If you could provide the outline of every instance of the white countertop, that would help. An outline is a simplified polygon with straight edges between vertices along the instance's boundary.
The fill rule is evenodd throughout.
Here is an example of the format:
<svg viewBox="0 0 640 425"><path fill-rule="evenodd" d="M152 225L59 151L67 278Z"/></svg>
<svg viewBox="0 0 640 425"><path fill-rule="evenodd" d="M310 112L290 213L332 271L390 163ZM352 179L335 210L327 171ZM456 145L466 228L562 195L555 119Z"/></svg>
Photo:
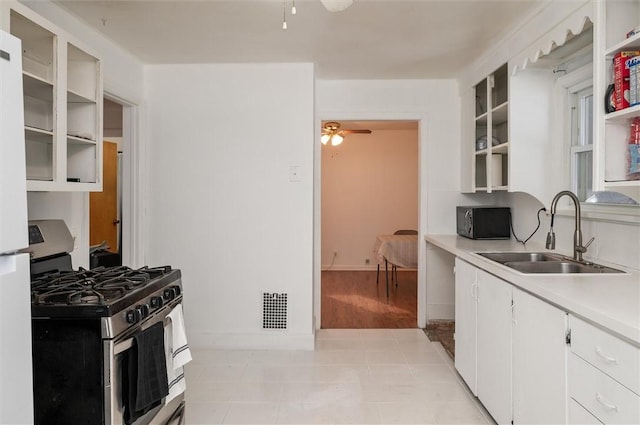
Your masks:
<svg viewBox="0 0 640 425"><path fill-rule="evenodd" d="M600 326L640 347L640 272L626 269L604 262L598 263L627 271L627 273L613 274L525 274L476 254L476 252L501 252L505 251L536 252L549 252L571 256L571 253L550 251L538 244L529 244L525 247L520 243L509 240L473 240L455 235L425 235L425 241L450 253L566 311Z"/></svg>

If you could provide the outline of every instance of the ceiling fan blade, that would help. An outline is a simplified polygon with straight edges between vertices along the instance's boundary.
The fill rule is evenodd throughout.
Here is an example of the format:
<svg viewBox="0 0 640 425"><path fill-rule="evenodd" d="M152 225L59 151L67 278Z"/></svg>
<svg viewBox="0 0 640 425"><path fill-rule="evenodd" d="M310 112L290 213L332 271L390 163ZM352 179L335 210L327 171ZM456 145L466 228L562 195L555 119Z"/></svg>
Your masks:
<svg viewBox="0 0 640 425"><path fill-rule="evenodd" d="M347 129L340 131L345 134L371 134L372 132L372 131L367 129L357 130L350 130Z"/></svg>
<svg viewBox="0 0 640 425"><path fill-rule="evenodd" d="M342 11L352 5L353 0L320 0L327 10L331 12L337 12Z"/></svg>

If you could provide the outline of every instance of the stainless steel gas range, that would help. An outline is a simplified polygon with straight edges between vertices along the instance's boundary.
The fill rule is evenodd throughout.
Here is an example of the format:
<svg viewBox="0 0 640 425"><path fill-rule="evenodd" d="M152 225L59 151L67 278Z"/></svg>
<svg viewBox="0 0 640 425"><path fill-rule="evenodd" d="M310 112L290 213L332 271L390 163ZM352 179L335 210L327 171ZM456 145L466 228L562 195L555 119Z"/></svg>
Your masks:
<svg viewBox="0 0 640 425"><path fill-rule="evenodd" d="M65 231L51 230L65 223L30 222L30 240L35 242L32 250L35 254L32 263L32 318L35 424L98 424L103 425L126 424L183 424L185 407L183 391L169 397L171 386L185 377L171 374L171 353L174 348L165 333L177 310L181 314L182 293L181 272L168 266L139 268L117 267L72 270L67 252L37 257L43 246L34 246L57 238L56 233Z"/></svg>

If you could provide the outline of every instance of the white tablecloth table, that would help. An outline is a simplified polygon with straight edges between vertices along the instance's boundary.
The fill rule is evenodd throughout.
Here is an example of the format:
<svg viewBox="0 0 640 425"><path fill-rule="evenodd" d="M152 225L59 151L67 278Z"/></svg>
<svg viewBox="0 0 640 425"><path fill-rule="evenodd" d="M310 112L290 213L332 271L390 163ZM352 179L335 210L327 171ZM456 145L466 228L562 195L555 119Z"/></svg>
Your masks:
<svg viewBox="0 0 640 425"><path fill-rule="evenodd" d="M405 268L417 268L418 235L377 235L374 247L374 252L379 264L384 263L386 269L388 263L397 266ZM386 274L387 298L388 296L388 274Z"/></svg>

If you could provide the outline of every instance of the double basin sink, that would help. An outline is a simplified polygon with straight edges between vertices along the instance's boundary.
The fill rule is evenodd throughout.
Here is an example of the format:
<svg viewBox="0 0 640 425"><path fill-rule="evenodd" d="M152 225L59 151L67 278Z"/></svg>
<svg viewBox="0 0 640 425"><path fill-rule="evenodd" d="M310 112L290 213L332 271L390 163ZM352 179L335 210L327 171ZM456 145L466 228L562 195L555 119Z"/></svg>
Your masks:
<svg viewBox="0 0 640 425"><path fill-rule="evenodd" d="M530 274L538 274L542 273L551 274L565 274L588 273L594 274L607 273L624 273L623 271L594 263L586 262L579 262L563 256L544 252L478 252L477 254L523 273Z"/></svg>

